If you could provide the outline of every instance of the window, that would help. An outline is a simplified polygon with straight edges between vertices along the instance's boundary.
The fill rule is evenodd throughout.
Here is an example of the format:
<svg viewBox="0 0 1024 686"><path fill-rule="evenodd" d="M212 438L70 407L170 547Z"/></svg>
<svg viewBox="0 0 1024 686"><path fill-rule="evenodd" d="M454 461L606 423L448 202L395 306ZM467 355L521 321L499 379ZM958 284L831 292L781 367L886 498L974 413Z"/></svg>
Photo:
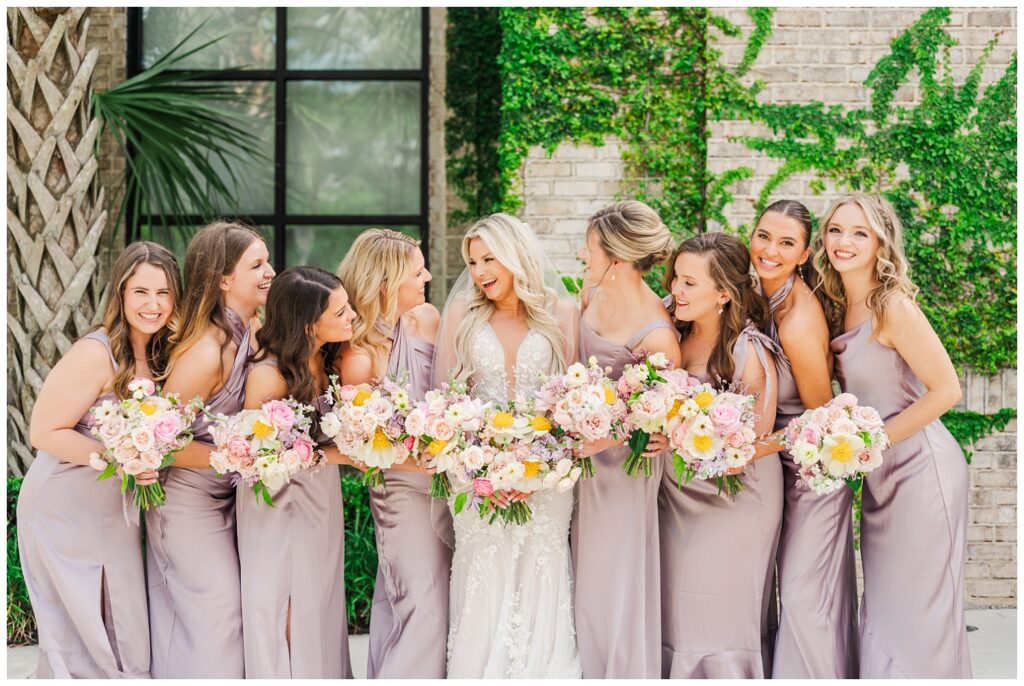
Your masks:
<svg viewBox="0 0 1024 686"><path fill-rule="evenodd" d="M427 185L428 9L384 7L252 8L149 7L129 9L128 68L131 75L153 63L204 21L195 38L195 46L227 33L227 37L188 58L187 69L233 69L217 76L248 96L240 109L261 141L268 162L239 169L244 180L239 193L241 217L267 234L276 268L310 263L333 271L360 231L373 226L392 228L421 239L427 255ZM133 238L151 238L182 252L191 231L153 230L145 220L141 226L128 228Z"/></svg>

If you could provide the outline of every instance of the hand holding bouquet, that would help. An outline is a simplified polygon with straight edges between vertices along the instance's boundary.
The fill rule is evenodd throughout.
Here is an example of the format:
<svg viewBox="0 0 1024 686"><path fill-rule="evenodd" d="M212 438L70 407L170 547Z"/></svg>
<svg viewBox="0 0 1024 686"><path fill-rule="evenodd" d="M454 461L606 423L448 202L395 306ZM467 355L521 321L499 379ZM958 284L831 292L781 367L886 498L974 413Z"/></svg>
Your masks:
<svg viewBox="0 0 1024 686"><path fill-rule="evenodd" d="M357 386L339 385L337 376L331 375L327 398L333 409L322 416L320 427L324 434L333 439L340 451L365 465L364 483L372 487L384 486L383 470L404 462L415 447L416 439L408 434L405 427L407 417L412 407L407 386L390 379Z"/></svg>
<svg viewBox="0 0 1024 686"><path fill-rule="evenodd" d="M128 386L130 396L119 403L109 400L92 409L89 429L103 444L104 452L90 454L90 465L101 472L97 480L106 479L114 475L120 466L122 474L121 493L132 490L136 505L143 510L162 505L167 501L160 481L143 486L136 483L135 476L145 471L165 469L173 462L173 455L187 445L192 439L190 427L201 404L198 398L183 406L176 394L161 397L154 382L145 378L135 378Z"/></svg>
<svg viewBox="0 0 1024 686"><path fill-rule="evenodd" d="M210 455L210 465L220 474L235 473L237 480L251 486L257 498L262 497L265 503L273 507L272 492L276 492L302 469L317 469L325 463L325 457L310 435L314 411L313 407L289 398L284 400L271 400L264 403L260 409L245 410L231 417L216 415L210 429L216 448Z"/></svg>
<svg viewBox="0 0 1024 686"><path fill-rule="evenodd" d="M446 500L451 494L451 482L448 473L458 471L461 465L460 452L472 442L474 434L483 426L483 416L488 406L480 400L470 397L463 382L451 381L442 385L441 389L428 391L423 401L417 402L406 418L406 433L416 440L417 449L426 451L429 466L434 470L431 485L430 496Z"/></svg>
<svg viewBox="0 0 1024 686"><path fill-rule="evenodd" d="M630 434L629 443L630 453L623 465L623 470L630 476L637 476L642 470L645 476L651 476L651 458L643 456L651 434L660 433L667 434L687 396L690 387L697 381L683 370L670 368L670 364L664 353L655 353L632 364L626 365L617 385L618 394L628 410L624 422L624 430Z"/></svg>
<svg viewBox="0 0 1024 686"><path fill-rule="evenodd" d="M591 356L586 366L580 363L572 364L564 374L547 378L539 391L534 409L544 413L543 417L549 420L551 433L557 438L567 437L575 443L617 438L622 430L627 408L625 402L616 394L615 385L597 364L597 359ZM584 477L593 476L594 470L590 456L578 460Z"/></svg>
<svg viewBox="0 0 1024 686"><path fill-rule="evenodd" d="M673 452L673 468L680 487L694 478L705 480L715 478L720 493L724 489L728 495L733 496L743 489L739 476L726 472L744 467L754 456L757 437L755 431L754 398L749 395L717 390L708 384L702 384L698 381L697 385L689 385L687 396L669 422L668 439Z"/></svg>
<svg viewBox="0 0 1024 686"><path fill-rule="evenodd" d="M799 481L819 495L831 493L846 484L856 492L862 484L863 476L883 464L882 452L891 445L883 421L875 409L859 405L856 396L844 392L820 408L805 411L801 416L791 420L784 433L785 444L799 467Z"/></svg>

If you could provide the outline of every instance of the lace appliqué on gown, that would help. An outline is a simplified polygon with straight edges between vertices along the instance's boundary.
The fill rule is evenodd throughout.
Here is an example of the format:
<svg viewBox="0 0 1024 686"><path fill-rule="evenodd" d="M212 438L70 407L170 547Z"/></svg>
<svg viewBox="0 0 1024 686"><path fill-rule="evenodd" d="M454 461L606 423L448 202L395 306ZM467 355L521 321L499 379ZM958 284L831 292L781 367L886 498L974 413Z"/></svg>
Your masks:
<svg viewBox="0 0 1024 686"><path fill-rule="evenodd" d="M530 522L522 526L489 524L470 510L454 516L455 548L452 565L448 651L448 677L581 677L573 624L568 535L573 504L573 493L548 492L539 493L527 500L534 514ZM477 335L471 350L474 357L473 393L486 401L501 402L508 399L507 376L501 344L492 328L486 324ZM531 329L520 345L514 369L516 397L531 397L539 388L539 376L546 371L552 354L546 338Z"/></svg>

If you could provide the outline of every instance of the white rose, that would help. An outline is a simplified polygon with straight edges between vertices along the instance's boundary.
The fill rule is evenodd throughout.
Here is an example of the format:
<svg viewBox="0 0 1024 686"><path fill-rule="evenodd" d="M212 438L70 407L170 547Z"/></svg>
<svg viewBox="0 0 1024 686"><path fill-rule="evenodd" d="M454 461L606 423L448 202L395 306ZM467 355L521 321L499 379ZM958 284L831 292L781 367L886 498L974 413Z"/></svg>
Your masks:
<svg viewBox="0 0 1024 686"><path fill-rule="evenodd" d="M341 428L341 423L337 415L333 412L330 412L322 416L320 426L321 431L330 438L332 438L337 435Z"/></svg>
<svg viewBox="0 0 1024 686"><path fill-rule="evenodd" d="M484 465L484 450L479 446L468 446L462 454L462 459L465 466L468 470L479 471Z"/></svg>
<svg viewBox="0 0 1024 686"><path fill-rule="evenodd" d="M301 460L297 451L289 449L282 454L281 459L285 467L290 471L295 471L299 469L301 465Z"/></svg>
<svg viewBox="0 0 1024 686"><path fill-rule="evenodd" d="M574 462L568 458L563 458L556 463L555 472L560 477L564 477L570 473Z"/></svg>
<svg viewBox="0 0 1024 686"><path fill-rule="evenodd" d="M666 355L660 351L651 355L647 358L649 363L656 368L662 368L667 367L669 363Z"/></svg>

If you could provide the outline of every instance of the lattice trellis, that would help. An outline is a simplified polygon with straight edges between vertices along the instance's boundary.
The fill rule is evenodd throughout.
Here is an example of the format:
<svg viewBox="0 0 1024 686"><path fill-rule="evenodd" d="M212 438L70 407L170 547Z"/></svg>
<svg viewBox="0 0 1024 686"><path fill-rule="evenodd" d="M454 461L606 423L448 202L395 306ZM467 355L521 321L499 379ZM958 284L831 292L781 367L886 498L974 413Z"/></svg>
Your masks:
<svg viewBox="0 0 1024 686"><path fill-rule="evenodd" d="M83 335L100 317L106 294L98 282L98 246L107 224L95 150L101 122L90 117L91 80L99 51L86 49L89 21L87 8L8 8L8 38L7 126L8 228L8 464L12 474L22 475L33 458L28 442L28 423L34 401L49 370L79 336Z"/></svg>

